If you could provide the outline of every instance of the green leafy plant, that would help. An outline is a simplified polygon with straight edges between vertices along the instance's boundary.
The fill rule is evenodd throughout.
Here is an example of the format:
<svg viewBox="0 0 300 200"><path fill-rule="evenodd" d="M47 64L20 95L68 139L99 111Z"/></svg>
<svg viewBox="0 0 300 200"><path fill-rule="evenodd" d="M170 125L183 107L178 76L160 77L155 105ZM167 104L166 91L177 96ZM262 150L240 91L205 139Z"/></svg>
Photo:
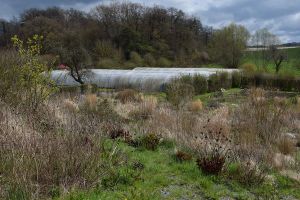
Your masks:
<svg viewBox="0 0 300 200"><path fill-rule="evenodd" d="M141 145L146 148L146 149L151 150L153 151L157 149L158 145L159 145L160 139L156 134L151 133L146 135L141 138Z"/></svg>
<svg viewBox="0 0 300 200"><path fill-rule="evenodd" d="M40 61L39 57L41 53L41 49L42 47L41 42L43 37L38 35L34 35L33 37L28 39L26 43L25 43L16 36L15 35L12 39L13 44L17 50L19 56L21 60L19 67L19 80L20 86L22 90L22 94L20 94L20 98L30 109L35 111L56 89L53 82L50 77L51 70L44 63Z"/></svg>
<svg viewBox="0 0 300 200"><path fill-rule="evenodd" d="M242 76L240 72L236 72L236 71L231 74L232 78L232 88L240 88L241 86L241 82Z"/></svg>
<svg viewBox="0 0 300 200"><path fill-rule="evenodd" d="M207 78L204 77L200 75L197 75L193 76L193 85L195 90L195 94L197 95L206 93L208 90L208 85Z"/></svg>
<svg viewBox="0 0 300 200"><path fill-rule="evenodd" d="M194 88L192 85L184 83L180 80L178 80L176 79L169 84L167 85L166 92L167 96L167 100L172 104L178 109L186 103L190 101L194 95Z"/></svg>

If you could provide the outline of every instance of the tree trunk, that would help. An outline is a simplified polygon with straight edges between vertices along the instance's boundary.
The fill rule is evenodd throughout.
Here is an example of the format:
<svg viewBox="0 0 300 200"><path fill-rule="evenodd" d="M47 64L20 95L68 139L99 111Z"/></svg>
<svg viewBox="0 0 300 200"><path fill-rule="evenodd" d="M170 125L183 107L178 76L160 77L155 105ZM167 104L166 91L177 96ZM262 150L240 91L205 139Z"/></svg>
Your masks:
<svg viewBox="0 0 300 200"><path fill-rule="evenodd" d="M81 95L84 95L85 93L84 88L84 84L80 84L80 91Z"/></svg>

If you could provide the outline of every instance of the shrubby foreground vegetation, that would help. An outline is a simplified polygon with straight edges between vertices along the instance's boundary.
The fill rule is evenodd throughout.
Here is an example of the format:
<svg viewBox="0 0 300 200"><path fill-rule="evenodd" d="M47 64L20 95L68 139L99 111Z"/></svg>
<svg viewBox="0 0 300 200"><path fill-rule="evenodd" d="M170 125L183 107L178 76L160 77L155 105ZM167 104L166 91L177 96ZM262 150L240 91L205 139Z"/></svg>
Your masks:
<svg viewBox="0 0 300 200"><path fill-rule="evenodd" d="M169 84L164 94L145 94L129 89L114 91L89 88L84 94L55 86L47 75L51 70L50 65L40 55L40 37L36 36L25 43L15 37L13 41L16 50L7 51L0 56L1 81L0 86L0 170L1 178L0 197L6 199L183 199L300 199L299 171L300 167L299 147L300 143L300 98L298 93L292 92L288 93L252 87L241 89L242 75L218 74L207 80L200 76L184 77Z"/></svg>

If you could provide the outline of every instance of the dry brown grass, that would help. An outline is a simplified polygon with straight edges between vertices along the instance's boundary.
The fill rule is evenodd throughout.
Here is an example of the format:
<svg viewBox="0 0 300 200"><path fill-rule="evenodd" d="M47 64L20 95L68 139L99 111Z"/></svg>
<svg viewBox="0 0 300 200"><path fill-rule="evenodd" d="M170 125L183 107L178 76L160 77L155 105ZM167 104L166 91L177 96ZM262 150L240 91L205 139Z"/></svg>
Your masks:
<svg viewBox="0 0 300 200"><path fill-rule="evenodd" d="M189 111L194 112L198 112L202 110L203 108L203 104L201 100L196 100L192 102L188 105L188 107Z"/></svg>
<svg viewBox="0 0 300 200"><path fill-rule="evenodd" d="M131 89L125 89L125 90L118 92L117 96L116 94L116 99L120 100L121 103L135 102L139 102L141 101L141 97L135 90Z"/></svg>
<svg viewBox="0 0 300 200"><path fill-rule="evenodd" d="M139 104L135 109L129 112L129 116L132 118L137 120L142 119L147 119L152 115L155 110L157 106L157 99L154 97L146 97L148 98L144 98L144 100L140 103Z"/></svg>
<svg viewBox="0 0 300 200"><path fill-rule="evenodd" d="M112 168L117 170L119 163L124 163L125 156L109 155L118 152L103 148L102 143L102 132L101 128L103 119L77 109L77 104L69 100L65 101L60 97L55 100L53 99L41 109L37 112L31 114L25 111L21 108L11 108L5 104L1 103L0 108L0 168L1 180L4 185L1 186L0 198L29 199L40 199L48 197L52 195L51 191L57 194L74 187L79 188L93 187L100 182L102 178L110 176L108 168ZM95 104L95 97L90 97L88 101L92 108ZM115 159L117 165L109 166L107 159ZM58 102L64 102L61 106Z"/></svg>
<svg viewBox="0 0 300 200"><path fill-rule="evenodd" d="M94 136L87 136L74 133L59 133L50 127L46 126L40 127L44 123L40 116L36 118L32 116L26 116L16 120L18 128L9 128L3 120L0 125L0 148L1 156L0 169L2 177L8 185L6 190L3 195L6 196L18 191L30 199L38 199L42 196L47 194L52 187L58 186L68 187L75 185L80 185L84 187L95 182L98 177L97 172L100 161L99 155L101 147L91 142L95 140ZM15 110L11 110L4 114L4 118L9 117L6 114L13 116L18 116ZM31 124L28 124L28 117L30 117Z"/></svg>
<svg viewBox="0 0 300 200"><path fill-rule="evenodd" d="M87 94L84 98L84 100L83 105L87 108L91 110L96 110L97 108L98 99L96 95L97 94Z"/></svg>
<svg viewBox="0 0 300 200"><path fill-rule="evenodd" d="M254 144L258 142L266 145L273 144L276 142L282 131L284 118L285 118L287 109L286 104L282 101L276 99L272 101L268 100L265 96L265 91L261 89L251 89L250 93L247 101L236 110L234 117L233 124L240 141L244 143L250 143Z"/></svg>
<svg viewBox="0 0 300 200"><path fill-rule="evenodd" d="M287 169L291 167L295 164L295 159L290 155L285 155L281 153L274 153L276 154L272 154L272 165L275 169L280 170Z"/></svg>
<svg viewBox="0 0 300 200"><path fill-rule="evenodd" d="M73 101L69 99L65 99L67 100L64 100L63 105L68 111L73 112L74 112L74 113L79 111L79 107L78 104L77 104Z"/></svg>
<svg viewBox="0 0 300 200"><path fill-rule="evenodd" d="M279 151L280 152L285 155L289 155L293 154L296 150L296 145L294 141L293 141L289 138L285 136L284 136L280 138L279 139L277 143L277 147Z"/></svg>

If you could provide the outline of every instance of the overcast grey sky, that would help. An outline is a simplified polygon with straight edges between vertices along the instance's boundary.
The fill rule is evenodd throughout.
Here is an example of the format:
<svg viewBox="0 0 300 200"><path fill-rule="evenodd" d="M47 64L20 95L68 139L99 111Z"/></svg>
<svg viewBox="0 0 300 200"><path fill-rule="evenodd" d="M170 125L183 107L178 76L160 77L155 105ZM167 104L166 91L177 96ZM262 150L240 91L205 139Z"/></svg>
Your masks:
<svg viewBox="0 0 300 200"><path fill-rule="evenodd" d="M278 35L283 42L300 42L300 0L131 0L131 2L136 2L148 6L157 5L161 5L165 7L175 7L182 10L191 15L199 17L203 24L217 27L221 27L233 22L244 25L252 32L260 28L267 28ZM23 10L33 7L44 8L50 6L59 6L64 8L68 8L72 7L81 10L88 11L94 6L103 2L105 0L24 0L0 0L0 18L10 19L14 16L18 16Z"/></svg>

